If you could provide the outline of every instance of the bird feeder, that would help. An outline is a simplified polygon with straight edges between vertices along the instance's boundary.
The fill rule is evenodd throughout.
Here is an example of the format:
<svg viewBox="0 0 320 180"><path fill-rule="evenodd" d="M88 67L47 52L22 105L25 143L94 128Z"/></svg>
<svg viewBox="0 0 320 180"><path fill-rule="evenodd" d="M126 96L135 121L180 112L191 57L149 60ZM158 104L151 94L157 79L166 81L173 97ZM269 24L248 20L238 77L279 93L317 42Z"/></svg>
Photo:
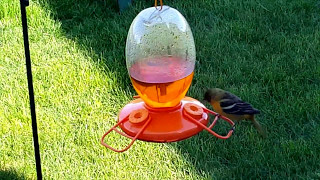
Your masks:
<svg viewBox="0 0 320 180"><path fill-rule="evenodd" d="M232 135L233 129L232 127L226 136L222 136L211 130L218 120L222 119L228 122L233 127L234 123L229 119L209 110L200 102L193 98L185 96L191 84L193 78L196 58L196 53L194 41L192 33L188 23L181 13L175 9L168 6L157 6L145 9L139 13L133 21L130 27L127 38L126 47L126 63L129 75L133 86L138 95L135 99L123 107L118 116L118 122L109 130L104 134L101 140L102 145L114 151L119 152L125 151L133 144L136 139L153 142L172 142L182 140L188 138L197 134L204 129L221 139L227 139ZM133 140L128 146L120 150L115 149L104 142L104 138L113 130L118 133ZM207 127L210 113L215 116L212 124ZM118 127L122 128L121 132Z"/></svg>

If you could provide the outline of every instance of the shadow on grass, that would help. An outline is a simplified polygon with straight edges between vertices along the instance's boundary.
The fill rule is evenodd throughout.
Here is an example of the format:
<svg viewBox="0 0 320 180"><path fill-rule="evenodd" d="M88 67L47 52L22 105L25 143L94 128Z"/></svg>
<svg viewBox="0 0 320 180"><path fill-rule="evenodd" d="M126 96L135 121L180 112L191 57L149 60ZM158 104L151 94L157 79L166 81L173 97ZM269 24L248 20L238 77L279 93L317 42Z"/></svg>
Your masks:
<svg viewBox="0 0 320 180"><path fill-rule="evenodd" d="M135 6L120 14L115 0L99 1L95 1L85 0L87 1L67 0L47 1L41 0L42 6L51 12L56 20L61 23L62 30L66 37L71 39L78 43L80 47L86 51L91 53L92 59L96 60L99 59L104 61L102 62L98 62L100 65L117 74L119 84L120 88L126 91L129 91L135 94L128 76L125 61L125 47L127 34L131 23L136 15L143 9L152 6L152 1L136 1ZM205 134L201 134L196 137L186 140L187 141L171 144L176 148L181 149L185 155L185 153L189 154L191 159L195 159L195 167L198 169L197 172L203 171L201 161L209 158L206 154L210 156L211 149L202 150L198 152L199 149L192 148L196 145L198 147L203 146L202 142L205 138L208 147L208 140L214 141L212 138ZM211 166L214 164L209 164L208 167Z"/></svg>
<svg viewBox="0 0 320 180"><path fill-rule="evenodd" d="M249 177L254 179L276 177L287 177L298 172L303 175L312 171L303 167L317 169L316 161L312 154L314 146L312 142L304 146L305 150L300 150L299 147L305 143L304 141L288 141L288 131L284 130L286 134L278 136L283 126L282 121L275 121L272 126L275 131L272 139L261 140L255 136L256 132L243 134L245 126L241 126L232 137L231 140L220 140L205 132L202 132L196 136L180 142L169 144L175 148L196 168L196 172L201 176L219 177L223 179L242 177ZM276 92L282 89L272 83L276 82L277 68L270 65L270 59L261 56L276 52L275 56L286 54L281 51L277 52L277 45L281 39L268 40L269 30L275 33L285 31L292 21L277 19L283 16L276 16L270 15L266 22L273 20L263 33L256 33L247 37L249 27L242 27L241 21L233 21L236 30L230 31L230 36L223 30L217 36L212 33L208 35L206 31L214 28L211 21L216 20L221 23L213 14L210 8L203 10L202 14L195 17L193 7L184 7L180 9L188 9L184 14L192 26L198 49L203 50L196 55L201 64L196 71L203 70L199 73L204 77L194 78L194 84L189 91L192 97L199 98L200 93L196 90L202 89L209 84L221 85L230 84L240 88L245 83L252 85L250 81L257 76L259 89L263 92L263 87L270 88ZM134 6L123 13L119 13L116 0L87 0L83 1L77 0L62 0L50 1L40 0L43 6L51 12L56 20L60 22L66 37L75 41L82 48L89 53L93 60L97 60L97 63L116 74L119 87L130 94L135 94L128 76L125 61L125 48L127 32L133 19L142 9L152 6L152 1L135 1ZM263 68L250 78L241 78L243 72L239 70L241 65L244 70L249 69L246 61L240 61L243 58L252 58L252 63L257 58L260 62L251 67L263 66L274 67L273 72L269 76L263 74ZM210 56L217 57L216 65L222 73L229 72L231 78L219 78L226 82L213 82L213 78L205 75L212 70ZM230 22L234 19L234 12L227 4L225 9L220 9L222 16L229 18ZM213 45L211 39L218 38L223 35L228 36L228 39ZM271 94L267 97L276 99L266 99L270 102L278 101L275 106L279 106L281 99ZM247 47L248 42L257 46L258 50L254 51ZM288 167L287 162L293 159L295 164L303 165ZM293 64L281 64L286 70L288 66L296 68ZM219 49L217 54L213 53L211 45ZM297 131L301 129L298 125L291 128ZM239 65L231 61L236 58L239 60ZM229 57L229 64L223 64L228 61L222 56ZM266 24L264 19L256 23ZM199 18L207 18L207 20L200 22ZM238 41L232 46L228 45L233 41ZM246 52L254 52L258 55L252 54L246 54ZM271 82L271 84L264 85L263 79L267 83ZM285 77L291 77L290 71ZM264 46L264 43L271 43L271 45ZM309 164L305 157L311 159ZM178 0L171 3L179 4ZM285 91L283 96L289 95ZM261 46L255 43L262 42ZM245 37L250 39L243 39L239 37ZM188 5L193 5L191 0ZM244 4L243 9L248 8ZM200 24L202 28L195 26ZM205 38L210 40L201 41ZM198 10L202 10L200 5ZM251 128L246 126L246 130ZM270 108L266 105L265 109Z"/></svg>
<svg viewBox="0 0 320 180"><path fill-rule="evenodd" d="M119 12L117 1L115 0L98 1L88 0L81 1L77 0L67 1L69 0L63 0L51 1L39 0L42 6L52 14L57 21L61 23L62 30L66 37L77 43L79 47L89 54L92 59L98 63L101 68L106 71L111 72L117 77L118 86L125 91L130 91L134 94L133 88L130 88L131 84L126 68L125 57L125 49L127 33L133 19L139 10L132 9L121 14Z"/></svg>
<svg viewBox="0 0 320 180"><path fill-rule="evenodd" d="M15 170L9 169L11 170L1 170L0 168L0 179L3 180L22 180L27 179L22 175L18 174Z"/></svg>

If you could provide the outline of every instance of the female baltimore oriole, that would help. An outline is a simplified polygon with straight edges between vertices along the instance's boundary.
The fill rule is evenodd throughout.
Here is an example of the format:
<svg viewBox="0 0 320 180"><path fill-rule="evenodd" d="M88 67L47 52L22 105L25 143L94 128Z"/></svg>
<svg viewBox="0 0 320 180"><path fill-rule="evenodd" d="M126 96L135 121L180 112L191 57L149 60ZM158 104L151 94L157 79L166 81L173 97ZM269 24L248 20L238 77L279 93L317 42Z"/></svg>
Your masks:
<svg viewBox="0 0 320 180"><path fill-rule="evenodd" d="M260 113L260 111L252 107L252 105L248 103L243 101L238 97L235 95L231 93L218 88L213 88L215 89L211 89L207 90L204 96L204 100L208 101L213 107L214 110L221 115L227 117L232 120L239 121L244 119L251 120L253 124L260 134L264 137L266 136L266 135L260 124L255 119L254 115Z"/></svg>

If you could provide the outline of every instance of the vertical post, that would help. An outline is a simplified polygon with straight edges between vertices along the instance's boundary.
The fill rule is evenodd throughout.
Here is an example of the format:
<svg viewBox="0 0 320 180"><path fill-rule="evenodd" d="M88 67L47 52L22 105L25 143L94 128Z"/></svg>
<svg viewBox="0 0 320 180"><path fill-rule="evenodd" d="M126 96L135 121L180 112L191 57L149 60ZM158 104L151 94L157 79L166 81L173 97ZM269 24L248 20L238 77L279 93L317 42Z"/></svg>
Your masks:
<svg viewBox="0 0 320 180"><path fill-rule="evenodd" d="M26 66L28 83L29 96L32 125L33 138L34 146L35 157L36 165L37 177L39 180L42 179L41 164L40 159L40 155L38 137L37 126L36 115L34 97L34 92L32 78L31 62L30 57L29 43L28 36L28 30L26 12L26 8L29 4L29 0L20 0L21 14L23 32L24 44L26 62Z"/></svg>

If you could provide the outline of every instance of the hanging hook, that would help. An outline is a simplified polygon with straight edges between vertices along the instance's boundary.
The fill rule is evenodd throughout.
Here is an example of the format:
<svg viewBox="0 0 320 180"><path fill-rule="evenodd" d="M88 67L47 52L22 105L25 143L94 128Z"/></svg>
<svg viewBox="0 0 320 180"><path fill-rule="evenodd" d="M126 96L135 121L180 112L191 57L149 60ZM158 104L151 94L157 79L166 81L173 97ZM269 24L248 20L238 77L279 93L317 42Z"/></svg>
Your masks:
<svg viewBox="0 0 320 180"><path fill-rule="evenodd" d="M161 11L163 7L163 2L164 1L160 0L160 5L161 7L159 11ZM157 8L157 4L158 0L155 0L155 8Z"/></svg>

